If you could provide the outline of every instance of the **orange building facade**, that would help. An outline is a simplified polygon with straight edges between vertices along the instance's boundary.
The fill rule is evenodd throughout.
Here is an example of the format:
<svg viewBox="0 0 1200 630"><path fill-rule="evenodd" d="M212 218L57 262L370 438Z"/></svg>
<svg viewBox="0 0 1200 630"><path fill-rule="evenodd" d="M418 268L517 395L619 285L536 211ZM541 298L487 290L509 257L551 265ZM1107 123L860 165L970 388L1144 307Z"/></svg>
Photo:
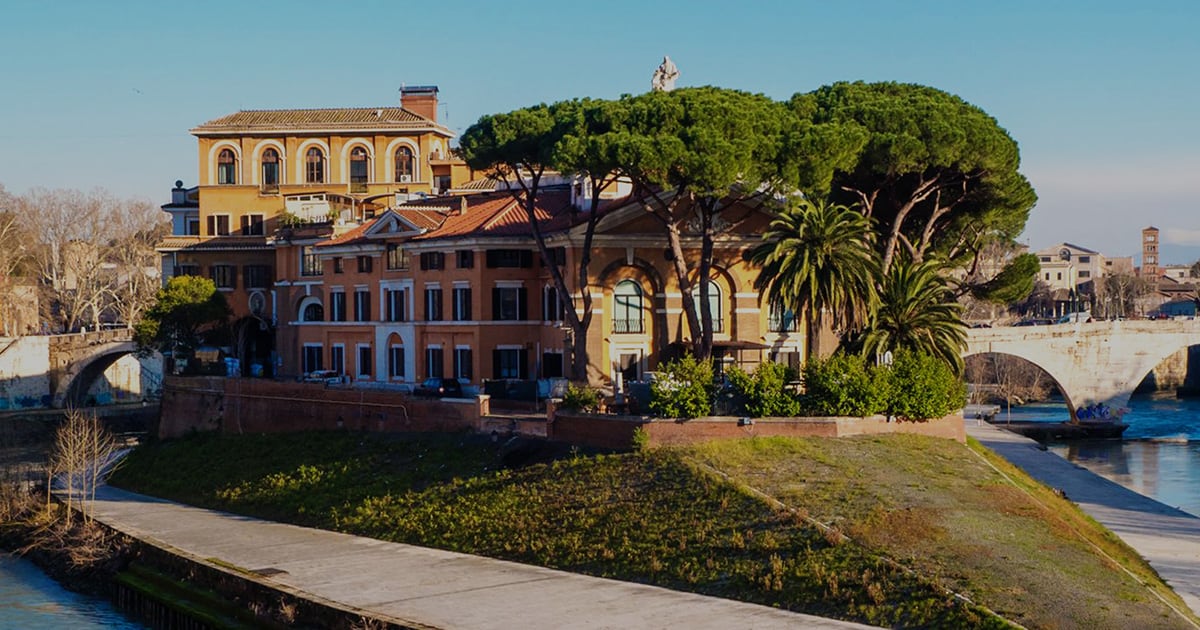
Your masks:
<svg viewBox="0 0 1200 630"><path fill-rule="evenodd" d="M174 275L199 275L213 279L235 312L234 339L229 343L247 375L256 364L271 374L280 364L274 339L280 315L274 285L281 276L274 237L282 230L303 232L309 226L342 226L359 224L396 202L446 193L471 179L470 170L450 153L451 131L437 123L438 89L430 85L402 88L400 107L241 111L207 122L191 130L198 140L198 186L187 188L177 181L170 203L162 209L172 215L172 234L160 244L164 282ZM321 230L309 230L311 242Z"/></svg>
<svg viewBox="0 0 1200 630"><path fill-rule="evenodd" d="M569 375L573 351L587 351L590 383L601 385L642 379L665 358L677 354L691 337L683 313L683 298L667 257L663 227L636 204L618 200L605 207L591 250L592 322L585 339L576 339L564 322L563 308L582 308L579 288L574 283L586 216L569 188L543 195L538 212L554 261L562 266L571 296L560 297L534 243L523 208L507 193L495 192L395 206L349 231L301 240L277 240L279 330L280 374L297 374L330 369L353 380L412 384L434 375L477 384L484 380L544 378ZM722 214L727 228L718 238L708 306L715 322L715 354L724 361L752 365L767 359L797 364L804 350L795 317L770 313L751 286L756 273L742 261L742 252L757 242L769 218L760 209L736 207ZM681 221L686 254L699 252L699 238Z"/></svg>

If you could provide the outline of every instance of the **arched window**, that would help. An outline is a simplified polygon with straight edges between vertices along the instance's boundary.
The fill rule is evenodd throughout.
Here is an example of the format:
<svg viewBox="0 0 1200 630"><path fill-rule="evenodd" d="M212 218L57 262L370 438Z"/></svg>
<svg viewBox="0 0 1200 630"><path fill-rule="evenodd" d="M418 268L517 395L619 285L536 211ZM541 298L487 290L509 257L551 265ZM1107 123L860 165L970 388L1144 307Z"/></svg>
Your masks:
<svg viewBox="0 0 1200 630"><path fill-rule="evenodd" d="M693 297L697 311L697 316L702 318L703 310L706 306L712 318L714 332L720 332L724 330L723 322L722 294L720 288L716 282L708 280L708 301L707 305L701 304L701 298L700 287L698 284L693 290Z"/></svg>
<svg viewBox="0 0 1200 630"><path fill-rule="evenodd" d="M301 321L309 322L324 321L324 315L323 306L318 302L313 301L303 307Z"/></svg>
<svg viewBox="0 0 1200 630"><path fill-rule="evenodd" d="M406 183L414 180L414 169L413 152L407 147L402 146L397 149L395 153L395 181Z"/></svg>
<svg viewBox="0 0 1200 630"><path fill-rule="evenodd" d="M324 183L325 179L325 157L322 151L316 147L311 147L306 154L306 162L305 179L306 183Z"/></svg>
<svg viewBox="0 0 1200 630"><path fill-rule="evenodd" d="M279 185L280 163L279 153L274 148L268 148L262 153L261 162L261 184L264 189L277 190Z"/></svg>
<svg viewBox="0 0 1200 630"><path fill-rule="evenodd" d="M613 291L614 306L613 315L613 333L643 333L643 296L641 288L638 283L632 280L623 280L617 284Z"/></svg>
<svg viewBox="0 0 1200 630"><path fill-rule="evenodd" d="M235 154L231 149L224 149L218 154L217 167L217 183L220 185L229 185L236 184L237 166Z"/></svg>
<svg viewBox="0 0 1200 630"><path fill-rule="evenodd" d="M368 179L369 167L368 155L366 149L361 146L357 146L351 151L350 158L350 178L351 192L366 192Z"/></svg>

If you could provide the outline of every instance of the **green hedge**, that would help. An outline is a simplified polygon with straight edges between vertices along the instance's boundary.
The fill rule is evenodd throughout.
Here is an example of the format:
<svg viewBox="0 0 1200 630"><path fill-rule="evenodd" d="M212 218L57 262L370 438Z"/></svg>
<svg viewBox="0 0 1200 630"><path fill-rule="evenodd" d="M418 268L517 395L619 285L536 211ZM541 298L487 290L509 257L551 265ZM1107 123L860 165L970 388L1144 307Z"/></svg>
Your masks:
<svg viewBox="0 0 1200 630"><path fill-rule="evenodd" d="M898 352L891 366L877 366L856 355L836 355L827 359L809 361L804 368L805 393L801 403L805 412L813 415L858 417L877 414L884 414L906 420L919 421L942 417L962 407L966 400L965 385L945 362L933 356L919 353Z"/></svg>

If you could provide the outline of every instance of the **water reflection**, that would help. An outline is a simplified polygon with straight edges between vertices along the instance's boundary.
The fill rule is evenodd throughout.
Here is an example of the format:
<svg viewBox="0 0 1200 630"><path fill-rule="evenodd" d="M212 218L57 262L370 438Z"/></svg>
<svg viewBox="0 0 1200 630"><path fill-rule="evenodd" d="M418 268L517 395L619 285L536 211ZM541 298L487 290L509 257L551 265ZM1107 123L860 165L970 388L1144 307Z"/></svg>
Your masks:
<svg viewBox="0 0 1200 630"><path fill-rule="evenodd" d="M1098 474L1166 504L1200 516L1200 399L1176 399L1173 395L1161 393L1148 396L1133 397L1123 421L1130 425L1125 434L1125 440L1078 441L1048 445L1053 452ZM1059 401L1012 408L1012 420L1061 422L1067 419L1066 406ZM1003 411L996 422L1002 425L1007 415Z"/></svg>
<svg viewBox="0 0 1200 630"><path fill-rule="evenodd" d="M107 601L74 593L65 589L43 573L29 561L0 552L0 628L43 629L63 629L145 628L146 626L131 621L116 611Z"/></svg>

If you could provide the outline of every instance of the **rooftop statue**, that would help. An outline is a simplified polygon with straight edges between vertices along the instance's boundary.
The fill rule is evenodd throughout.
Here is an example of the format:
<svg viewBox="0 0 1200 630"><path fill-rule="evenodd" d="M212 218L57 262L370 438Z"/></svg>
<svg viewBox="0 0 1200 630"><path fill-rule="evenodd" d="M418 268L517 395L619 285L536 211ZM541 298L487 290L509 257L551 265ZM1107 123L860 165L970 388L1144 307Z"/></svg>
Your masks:
<svg viewBox="0 0 1200 630"><path fill-rule="evenodd" d="M675 82L679 75L678 69L668 56L664 56L663 61L653 74L651 83L653 91L669 91L673 90L675 86Z"/></svg>

